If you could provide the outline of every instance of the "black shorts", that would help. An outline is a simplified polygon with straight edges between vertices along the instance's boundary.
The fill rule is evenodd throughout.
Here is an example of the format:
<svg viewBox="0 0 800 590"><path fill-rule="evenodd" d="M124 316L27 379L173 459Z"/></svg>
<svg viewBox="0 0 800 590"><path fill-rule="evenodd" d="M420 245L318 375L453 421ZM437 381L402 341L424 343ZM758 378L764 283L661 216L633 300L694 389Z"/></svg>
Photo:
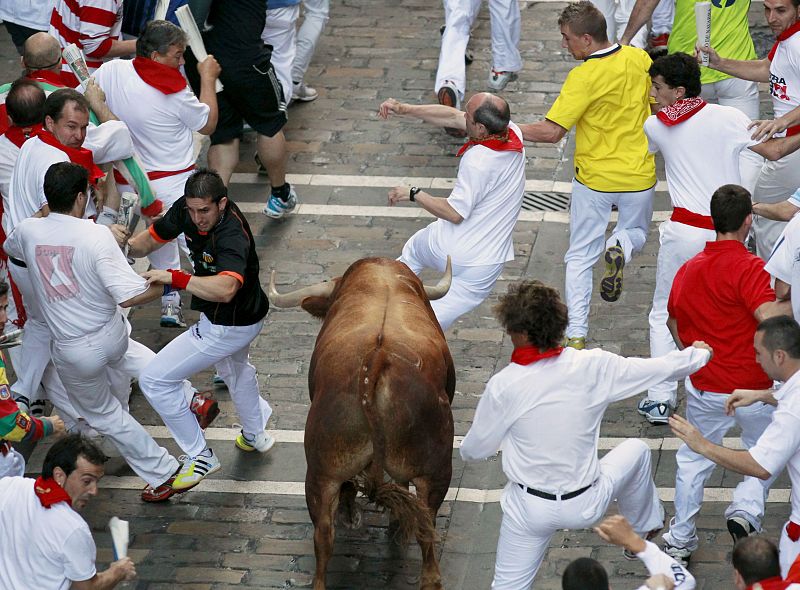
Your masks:
<svg viewBox="0 0 800 590"><path fill-rule="evenodd" d="M17 50L21 56L23 46L26 40L31 36L41 31L7 21L5 23L8 32Z"/></svg>
<svg viewBox="0 0 800 590"><path fill-rule="evenodd" d="M286 106L281 85L268 58L246 66L224 68L221 77L224 88L217 96L219 113L219 120L215 131L210 136L212 146L242 137L244 121L259 134L271 137L280 131L287 121Z"/></svg>

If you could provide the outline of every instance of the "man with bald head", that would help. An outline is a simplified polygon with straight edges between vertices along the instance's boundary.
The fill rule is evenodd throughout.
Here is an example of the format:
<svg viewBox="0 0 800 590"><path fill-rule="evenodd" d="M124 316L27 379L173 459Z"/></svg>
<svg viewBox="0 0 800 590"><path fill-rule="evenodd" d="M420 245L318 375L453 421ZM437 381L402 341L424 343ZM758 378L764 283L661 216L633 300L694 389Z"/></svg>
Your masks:
<svg viewBox="0 0 800 590"><path fill-rule="evenodd" d="M525 156L520 128L511 121L508 103L501 97L488 93L481 93L473 96L466 104L465 111L439 104L409 105L390 98L381 104L379 113L383 120L394 114L416 118L438 127L457 129L468 134L469 140L457 153L461 158L454 187L448 197L436 197L416 187L398 186L389 191L389 205L405 201L415 203L436 217L436 221L414 234L406 243L399 259L418 274L425 267L443 271L450 255L453 269L453 280L447 295L431 304L442 329L446 330L459 316L472 310L488 297L506 262L514 259L512 232L520 211L525 184Z"/></svg>

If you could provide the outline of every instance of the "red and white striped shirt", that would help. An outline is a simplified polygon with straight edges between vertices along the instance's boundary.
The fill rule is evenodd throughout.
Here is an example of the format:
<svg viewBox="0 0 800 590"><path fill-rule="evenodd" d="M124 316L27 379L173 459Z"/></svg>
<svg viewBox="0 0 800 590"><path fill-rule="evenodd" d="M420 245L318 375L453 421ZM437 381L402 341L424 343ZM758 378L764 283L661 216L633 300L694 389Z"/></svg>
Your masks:
<svg viewBox="0 0 800 590"><path fill-rule="evenodd" d="M110 49L113 41L120 39L123 11L123 0L57 0L52 13L49 33L59 40L62 48L73 43L83 51L90 74L105 61L104 57ZM65 62L62 63L62 75L67 82L72 81L72 86L78 86L78 81Z"/></svg>

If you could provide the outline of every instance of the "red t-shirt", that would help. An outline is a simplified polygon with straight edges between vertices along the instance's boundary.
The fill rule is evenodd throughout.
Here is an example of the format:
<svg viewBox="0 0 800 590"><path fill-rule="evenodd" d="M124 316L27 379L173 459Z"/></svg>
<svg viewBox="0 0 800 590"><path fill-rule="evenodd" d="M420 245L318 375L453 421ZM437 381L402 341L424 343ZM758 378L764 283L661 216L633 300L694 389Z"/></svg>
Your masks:
<svg viewBox="0 0 800 590"><path fill-rule="evenodd" d="M753 314L760 305L777 299L770 285L770 276L764 269L764 261L748 252L742 243L734 240L707 242L705 249L683 265L675 276L668 304L669 315L676 319L680 340L686 346L697 340L705 341L715 350L711 361L691 376L692 383L697 389L720 393L730 393L735 389L766 389L774 384L756 361L753 337L758 323Z"/></svg>

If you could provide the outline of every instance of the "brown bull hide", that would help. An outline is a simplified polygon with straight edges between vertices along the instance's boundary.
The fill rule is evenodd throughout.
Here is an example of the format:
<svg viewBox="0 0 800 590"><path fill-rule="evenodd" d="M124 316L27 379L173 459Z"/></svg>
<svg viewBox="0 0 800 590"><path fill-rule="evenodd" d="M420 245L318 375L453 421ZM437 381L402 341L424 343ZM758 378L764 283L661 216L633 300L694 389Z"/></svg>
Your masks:
<svg viewBox="0 0 800 590"><path fill-rule="evenodd" d="M453 419L450 407L455 387L455 372L447 343L427 299L422 283L404 264L388 259L363 259L353 264L338 282L329 298L310 297L303 301L304 309L328 310L313 352L309 372L309 393L312 401L305 428L305 447L307 463L306 500L315 529L314 537L317 566L314 581L315 590L325 589L325 571L332 552L334 536L334 518L340 503L346 520L357 521L355 499L357 485L369 495L371 500L390 509L399 525L417 536L423 555L422 589L430 590L443 588L435 553L435 516L449 488L452 469ZM409 481L415 485L416 497L407 490ZM384 483L385 472L397 483Z"/></svg>

